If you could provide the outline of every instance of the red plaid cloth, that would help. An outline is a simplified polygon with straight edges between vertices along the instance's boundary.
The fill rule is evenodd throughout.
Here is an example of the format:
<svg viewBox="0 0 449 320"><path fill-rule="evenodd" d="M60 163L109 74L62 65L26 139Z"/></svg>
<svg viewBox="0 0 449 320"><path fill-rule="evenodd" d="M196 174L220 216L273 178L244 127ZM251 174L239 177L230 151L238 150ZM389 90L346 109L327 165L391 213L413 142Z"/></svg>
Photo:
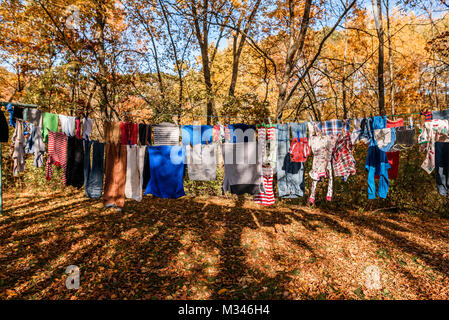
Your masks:
<svg viewBox="0 0 449 320"><path fill-rule="evenodd" d="M356 171L355 160L352 154L353 147L350 136L349 132L346 131L339 134L334 149L332 159L332 163L334 171L334 175L337 176L343 177L345 182L350 175L355 175Z"/></svg>

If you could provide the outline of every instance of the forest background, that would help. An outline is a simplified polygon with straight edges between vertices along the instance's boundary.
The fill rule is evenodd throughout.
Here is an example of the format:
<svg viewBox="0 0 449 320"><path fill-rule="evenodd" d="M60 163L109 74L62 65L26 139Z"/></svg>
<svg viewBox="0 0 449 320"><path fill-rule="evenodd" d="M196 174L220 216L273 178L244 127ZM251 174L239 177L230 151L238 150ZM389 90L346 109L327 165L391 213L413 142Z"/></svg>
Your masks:
<svg viewBox="0 0 449 320"><path fill-rule="evenodd" d="M0 100L36 104L46 111L70 115L85 114L96 120L94 129L101 137L103 120L156 123L176 119L180 124L205 123L266 123L269 116L273 121L290 121L342 119L376 115L410 113L447 108L449 96L449 4L444 0L374 0L370 1L352 0L250 0L246 1L204 0L133 0L111 1L2 0L0 10ZM433 175L428 175L419 167L424 157L416 148L401 154L400 178L392 183L389 199L395 208L403 204L420 210L437 211L446 212L446 199L436 195ZM366 175L358 174L348 184L337 181L336 194L341 194L340 203L356 206L366 203ZM4 152L4 173L6 187L39 184L45 187L43 171L36 177L35 171L16 178L10 175L11 158ZM193 193L221 194L219 182L206 184L186 181L186 188ZM363 173L366 149L359 145L356 149L358 173ZM413 115L415 125L423 121L423 116ZM431 190L426 197L422 197L422 190Z"/></svg>
<svg viewBox="0 0 449 320"><path fill-rule="evenodd" d="M73 0L0 0L0 101L36 104L44 111L68 115L84 114L95 119L94 133L101 138L104 120L154 123L176 120L179 124L252 123L276 122L339 119L390 114L414 113L449 108L449 3L445 0ZM0 220L0 299L449 299L449 200L437 193L434 174L429 175L420 167L425 157L416 146L401 153L398 179L391 180L387 199L367 200L366 145L360 143L355 146L357 173L345 182L335 178L333 201L325 201L327 183L320 183L314 206L306 206L307 198L277 199L275 205L263 208L251 199L221 194L223 168L218 168L216 182L183 181L187 196L175 200L145 196L141 203L128 199L122 212L104 208L102 202L86 198L83 190L62 186L58 169L51 181L45 180L45 168L35 169L29 156L25 172L13 178L10 144L2 144L3 210ZM81 272L80 290L68 290L66 267L76 264ZM306 163L306 195L310 189L311 179L307 179L312 157ZM415 126L424 121L423 116L413 115Z"/></svg>

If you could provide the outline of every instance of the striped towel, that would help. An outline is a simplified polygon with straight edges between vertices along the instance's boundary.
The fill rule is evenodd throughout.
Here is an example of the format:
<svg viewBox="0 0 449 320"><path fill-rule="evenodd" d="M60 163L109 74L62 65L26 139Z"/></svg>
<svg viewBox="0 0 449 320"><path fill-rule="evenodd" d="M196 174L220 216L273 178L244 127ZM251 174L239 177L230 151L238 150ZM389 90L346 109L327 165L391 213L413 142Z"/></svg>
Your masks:
<svg viewBox="0 0 449 320"><path fill-rule="evenodd" d="M153 127L154 141L154 145L157 146L163 145L174 146L179 145L179 128L176 124L165 122L157 125Z"/></svg>
<svg viewBox="0 0 449 320"><path fill-rule="evenodd" d="M259 193L254 196L254 201L259 204L267 206L273 205L275 202L274 194L273 189L273 169L270 167L264 167L263 170L263 176L262 178L265 190L265 192L263 193Z"/></svg>

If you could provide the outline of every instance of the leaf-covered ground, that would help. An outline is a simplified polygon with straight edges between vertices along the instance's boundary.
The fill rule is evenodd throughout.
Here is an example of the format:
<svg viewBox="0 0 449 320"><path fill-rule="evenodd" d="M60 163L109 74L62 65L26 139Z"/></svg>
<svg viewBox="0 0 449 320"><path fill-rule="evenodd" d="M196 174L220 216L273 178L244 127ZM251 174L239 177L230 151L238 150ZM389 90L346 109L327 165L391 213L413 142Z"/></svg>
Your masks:
<svg viewBox="0 0 449 320"><path fill-rule="evenodd" d="M333 211L322 209L280 204L273 208L266 208L255 204L249 199L215 197L183 198L176 200L160 199L146 196L141 204L127 199L125 212L117 212L113 209L104 209L101 202L86 199L82 192L71 189L57 192L7 192L4 196L4 214L0 218L0 299L445 299L449 298L449 220L435 216L419 216L407 213ZM65 285L66 277L65 270L68 265L77 265L81 272L80 290L68 290ZM381 281L373 282L373 274L378 269Z"/></svg>

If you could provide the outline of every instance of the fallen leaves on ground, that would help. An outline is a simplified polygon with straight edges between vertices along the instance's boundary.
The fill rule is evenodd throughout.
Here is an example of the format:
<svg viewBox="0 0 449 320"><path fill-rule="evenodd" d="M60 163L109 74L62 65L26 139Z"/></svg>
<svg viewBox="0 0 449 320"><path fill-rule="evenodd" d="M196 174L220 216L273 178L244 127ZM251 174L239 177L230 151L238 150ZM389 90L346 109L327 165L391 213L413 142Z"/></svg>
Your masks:
<svg viewBox="0 0 449 320"><path fill-rule="evenodd" d="M4 213L0 218L0 299L268 299L449 299L449 243L448 239L449 221L437 216L415 215L405 212L399 213L336 211L281 204L266 208L253 203L250 199L238 199L221 197L185 197L175 200L145 196L141 204L128 199L123 212L103 208L102 202L85 199L82 191L69 189L59 192L8 191L4 197ZM68 276L65 271L70 264L80 267L80 289L68 290L65 283Z"/></svg>

